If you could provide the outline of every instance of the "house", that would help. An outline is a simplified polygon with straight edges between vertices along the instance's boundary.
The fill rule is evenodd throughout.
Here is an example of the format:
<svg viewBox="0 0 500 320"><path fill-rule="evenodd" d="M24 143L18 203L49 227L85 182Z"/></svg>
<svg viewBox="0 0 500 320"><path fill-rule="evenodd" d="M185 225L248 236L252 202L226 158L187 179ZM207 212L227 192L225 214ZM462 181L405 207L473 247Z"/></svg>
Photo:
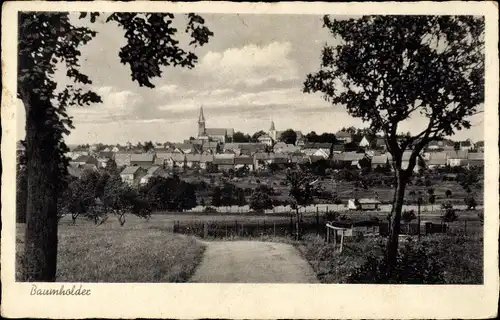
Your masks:
<svg viewBox="0 0 500 320"><path fill-rule="evenodd" d="M339 141L343 142L344 144L353 142L352 141L352 135L349 133L345 131L338 131L335 135L336 139Z"/></svg>
<svg viewBox="0 0 500 320"><path fill-rule="evenodd" d="M260 170L264 169L266 165L270 159L271 158L270 154L263 152L258 152L253 155L254 165L254 170Z"/></svg>
<svg viewBox="0 0 500 320"><path fill-rule="evenodd" d="M263 143L240 143L239 146L240 155L249 155L249 156L257 152L264 152L269 146Z"/></svg>
<svg viewBox="0 0 500 320"><path fill-rule="evenodd" d="M427 150L434 151L441 150L446 151L450 151L454 150L454 142L450 140L446 139L444 140L434 140L430 142L429 143L426 148Z"/></svg>
<svg viewBox="0 0 500 320"><path fill-rule="evenodd" d="M359 143L359 147L361 147L365 148L370 146L370 143L366 136L363 136L363 137Z"/></svg>
<svg viewBox="0 0 500 320"><path fill-rule="evenodd" d="M375 149L380 150L386 150L386 144L385 139L381 137L376 137L374 145Z"/></svg>
<svg viewBox="0 0 500 320"><path fill-rule="evenodd" d="M372 169L376 169L378 167L384 167L388 165L389 164L389 160L387 155L385 154L381 155L374 155L371 160L371 167Z"/></svg>
<svg viewBox="0 0 500 320"><path fill-rule="evenodd" d="M468 167L484 167L484 153L476 152L478 153L469 152L468 155Z"/></svg>
<svg viewBox="0 0 500 320"><path fill-rule="evenodd" d="M305 143L306 145L308 141L307 141L306 137L300 137L302 138L298 138L296 141L295 145L301 147L305 145Z"/></svg>
<svg viewBox="0 0 500 320"><path fill-rule="evenodd" d="M180 153L179 152L186 154L190 153L194 153L199 150L199 146L198 148L196 145L188 143L178 143L174 144L174 152Z"/></svg>
<svg viewBox="0 0 500 320"><path fill-rule="evenodd" d="M92 156L86 156L82 155L71 161L73 163L78 165L93 164L97 166L98 164L98 160Z"/></svg>
<svg viewBox="0 0 500 320"><path fill-rule="evenodd" d="M82 171L85 172L97 172L98 170L98 168L96 164L88 163L89 164L84 164L79 166Z"/></svg>
<svg viewBox="0 0 500 320"><path fill-rule="evenodd" d="M253 171L253 161L252 157L244 155L242 156L236 156L234 159L234 169L236 170L242 168L246 166L251 171Z"/></svg>
<svg viewBox="0 0 500 320"><path fill-rule="evenodd" d="M332 146L332 154L337 154L345 152L345 146L346 145L337 143Z"/></svg>
<svg viewBox="0 0 500 320"><path fill-rule="evenodd" d="M139 166L126 166L120 174L120 176L123 182L127 183L130 185L135 185L139 184L140 180L139 179L147 173L147 170Z"/></svg>
<svg viewBox="0 0 500 320"><path fill-rule="evenodd" d="M444 167L447 165L447 153L445 152L434 152L429 155L429 159L426 161L426 165L429 169L433 169L437 168Z"/></svg>
<svg viewBox="0 0 500 320"><path fill-rule="evenodd" d="M185 155L186 167L191 168L199 168L200 166L201 154L187 154Z"/></svg>
<svg viewBox="0 0 500 320"><path fill-rule="evenodd" d="M81 166L75 165L70 165L67 167L67 171L69 175L74 177L79 178L82 176L83 172L82 168L79 167Z"/></svg>
<svg viewBox="0 0 500 320"><path fill-rule="evenodd" d="M271 136L267 134L266 134L259 136L257 139L258 142L264 144L268 146L272 146L273 142L273 140Z"/></svg>
<svg viewBox="0 0 500 320"><path fill-rule="evenodd" d="M366 157L365 153L347 152L340 154L334 154L332 158L332 161L345 163L347 165L356 167L360 168L359 161L365 158L367 158Z"/></svg>
<svg viewBox="0 0 500 320"><path fill-rule="evenodd" d="M144 176L141 177L139 181L139 184L143 185L148 183L152 177L168 177L168 174L159 166L151 166L147 171Z"/></svg>
<svg viewBox="0 0 500 320"><path fill-rule="evenodd" d="M452 167L463 166L467 166L468 162L468 151L466 150L459 150L457 151L448 151L446 152L447 156L447 165Z"/></svg>
<svg viewBox="0 0 500 320"><path fill-rule="evenodd" d="M168 168L184 168L186 165L186 155L182 153L172 153L171 157L165 159L165 163Z"/></svg>
<svg viewBox="0 0 500 320"><path fill-rule="evenodd" d="M131 154L130 161L130 165L133 166L141 166L146 168L154 165L155 154L147 153L142 153L140 154Z"/></svg>
<svg viewBox="0 0 500 320"><path fill-rule="evenodd" d="M102 151L98 153L97 156L98 163L100 167L105 168L107 165L108 161L109 161L113 160L115 155L114 153L110 151L106 152L107 151Z"/></svg>
<svg viewBox="0 0 500 320"><path fill-rule="evenodd" d="M459 149L461 150L468 151L474 149L474 145L470 139L464 141L460 141L459 145Z"/></svg>
<svg viewBox="0 0 500 320"><path fill-rule="evenodd" d="M213 163L218 167L216 168L220 171L226 171L232 169L234 169L234 163L235 157L233 153L232 157L224 154L214 155L214 159Z"/></svg>
<svg viewBox="0 0 500 320"><path fill-rule="evenodd" d="M278 142L274 145L273 149L274 153L292 153L300 150L300 148L299 147L292 144L287 144L283 142Z"/></svg>
<svg viewBox="0 0 500 320"><path fill-rule="evenodd" d="M168 151L171 149L166 149L162 148L157 150L156 151L154 163L155 165L164 166L166 163L166 159L170 158L172 157L174 153L172 151Z"/></svg>
<svg viewBox="0 0 500 320"><path fill-rule="evenodd" d="M210 154L202 154L200 157L200 168L204 170L206 169L208 165L213 163L214 161L214 156Z"/></svg>
<svg viewBox="0 0 500 320"><path fill-rule="evenodd" d="M119 146L115 146L111 148L111 152L116 153L122 150L120 148Z"/></svg>
<svg viewBox="0 0 500 320"><path fill-rule="evenodd" d="M349 199L348 202L348 209L351 210L380 210L380 206L381 202L376 199L372 199L367 198L363 199Z"/></svg>
<svg viewBox="0 0 500 320"><path fill-rule="evenodd" d="M115 161L118 167L125 166L129 166L130 164L131 155L130 153L121 151L122 152L115 153L114 158Z"/></svg>
<svg viewBox="0 0 500 320"><path fill-rule="evenodd" d="M267 164L272 164L270 163L278 164L283 165L281 164L286 164L289 162L289 158L287 155L281 154L277 154L273 153L275 154L270 154L269 160L268 158L267 160Z"/></svg>
<svg viewBox="0 0 500 320"><path fill-rule="evenodd" d="M308 156L309 160L309 161L311 164L321 160L327 159L325 157L316 155L310 155L312 156Z"/></svg>
<svg viewBox="0 0 500 320"><path fill-rule="evenodd" d="M484 141L479 141L475 143L475 148L477 151L478 152L484 153Z"/></svg>
<svg viewBox="0 0 500 320"><path fill-rule="evenodd" d="M401 167L404 171L408 168L411 155L413 151L409 150L407 150L403 152L402 159ZM423 162L424 164L424 160L421 155L418 155L416 161L413 171L414 172L418 172L422 167ZM388 153L389 161L392 161L392 156ZM446 158L444 161L444 165L446 165Z"/></svg>

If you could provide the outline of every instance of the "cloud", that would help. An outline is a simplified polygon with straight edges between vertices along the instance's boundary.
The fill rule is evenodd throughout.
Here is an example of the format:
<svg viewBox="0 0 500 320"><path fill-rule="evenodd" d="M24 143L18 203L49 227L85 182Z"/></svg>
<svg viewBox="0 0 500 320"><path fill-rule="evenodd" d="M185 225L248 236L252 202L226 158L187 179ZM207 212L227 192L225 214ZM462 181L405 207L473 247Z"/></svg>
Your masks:
<svg viewBox="0 0 500 320"><path fill-rule="evenodd" d="M103 102L86 107L79 107L70 109L69 114L74 117L76 123L100 122L104 122L123 119L133 114L136 108L140 106L143 98L137 93L126 90L118 90L115 88L109 86L105 86L94 90L101 96Z"/></svg>
<svg viewBox="0 0 500 320"><path fill-rule="evenodd" d="M255 86L260 85L270 80L283 81L299 78L298 65L290 56L292 50L292 46L290 42L273 42L264 46L259 46L255 44L248 45L238 48L230 48L222 52L208 52L201 60L197 69L202 75L211 77L215 82L234 85L243 84L249 86Z"/></svg>

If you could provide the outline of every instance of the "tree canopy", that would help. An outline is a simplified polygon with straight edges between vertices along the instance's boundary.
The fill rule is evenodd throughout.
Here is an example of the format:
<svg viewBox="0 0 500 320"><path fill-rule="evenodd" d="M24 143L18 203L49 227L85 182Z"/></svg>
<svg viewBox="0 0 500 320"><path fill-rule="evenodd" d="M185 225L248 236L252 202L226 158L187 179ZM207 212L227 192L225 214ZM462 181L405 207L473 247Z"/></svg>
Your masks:
<svg viewBox="0 0 500 320"><path fill-rule="evenodd" d="M67 108L73 106L85 106L102 101L101 97L91 88L92 80L80 70L81 48L95 37L97 33L90 26L99 17L99 13L81 13L79 19L89 19L90 23L85 26L74 26L74 13L64 12L20 12L18 22L18 60L17 97L23 102L26 112L26 145L28 189L25 257L34 264L25 278L29 281L54 281L56 272L57 250L57 200L64 187L63 182L67 172L68 160L65 156L68 149L63 140L64 135L68 135L73 126L72 118L68 115ZM192 69L198 61L194 49L207 43L213 34L204 24L204 20L201 16L191 13L185 15L186 23L184 31L191 40L187 46L182 47L177 37L182 32L173 27L174 13L139 13L119 12L108 14L105 23L115 23L124 30L125 43L118 54L119 60L130 68L131 79L141 86L155 88L152 80L163 76L163 67L174 66ZM65 71L70 84L59 90L57 81L53 77L56 67Z"/></svg>
<svg viewBox="0 0 500 320"><path fill-rule="evenodd" d="M383 135L387 149L392 155L391 163L394 169L396 181L395 193L390 220L390 227L386 253L389 278L396 267L401 215L406 186L418 161L419 154L428 143L452 135L457 131L471 126L470 117L481 111L481 106L484 101L484 17L468 16L418 16L414 15L400 16L381 15L339 20L328 16L324 16L324 27L328 29L335 41L335 45L325 45L321 54L320 70L308 75L304 83L304 93L321 92L325 100L335 105L344 105L349 115L368 123L370 132ZM417 116L425 120L422 131L404 135L399 134L404 121ZM407 165L403 166L403 154L406 149L412 149Z"/></svg>
<svg viewBox="0 0 500 320"><path fill-rule="evenodd" d="M292 129L288 129L284 131L283 131L280 136L279 139L283 142L287 144L295 144L295 143L297 139L297 133Z"/></svg>
<svg viewBox="0 0 500 320"><path fill-rule="evenodd" d="M388 150L394 155L400 155L410 144L417 143L419 150L431 140L451 135L458 130L472 126L469 117L477 113L484 99L484 21L482 17L462 16L365 16L358 19L338 20L325 15L323 24L340 44L331 46L326 45L322 51L321 69L316 73L308 75L304 85L304 92L320 92L324 94L325 99L333 104L345 105L349 114L368 122L372 132L384 132ZM401 122L418 114L426 118L427 122L425 129L398 142L396 138Z"/></svg>

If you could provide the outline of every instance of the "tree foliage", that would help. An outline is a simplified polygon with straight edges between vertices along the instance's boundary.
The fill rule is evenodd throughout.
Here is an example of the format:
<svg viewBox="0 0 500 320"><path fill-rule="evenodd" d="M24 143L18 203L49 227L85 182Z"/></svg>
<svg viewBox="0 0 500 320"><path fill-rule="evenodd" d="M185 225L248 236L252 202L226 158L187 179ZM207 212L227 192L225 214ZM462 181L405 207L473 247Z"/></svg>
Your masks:
<svg viewBox="0 0 500 320"><path fill-rule="evenodd" d="M484 99L484 18L471 16L365 16L340 21L328 16L324 16L324 25L335 39L336 45L325 45L322 52L320 70L308 76L304 83L304 93L320 92L326 100L335 105L344 105L349 114L368 123L370 132L383 134L387 150L391 153L396 179L395 194L392 212L390 233L387 244L387 255L389 270L396 264L401 214L406 185L414 170L419 154L428 143L448 136L463 128L471 128L470 117L479 112ZM402 137L399 133L402 122L417 115L427 120L422 131ZM403 167L403 152L408 149L412 149L407 166Z"/></svg>
<svg viewBox="0 0 500 320"><path fill-rule="evenodd" d="M254 210L258 212L262 212L267 209L272 209L273 207L273 202L267 191L269 190L263 186L259 186L253 190L249 203L250 209Z"/></svg>
<svg viewBox="0 0 500 320"><path fill-rule="evenodd" d="M297 139L297 133L292 129L288 129L284 131L280 134L279 140L287 144L295 144Z"/></svg>
<svg viewBox="0 0 500 320"><path fill-rule="evenodd" d="M57 250L57 200L64 188L63 182L67 172L68 160L65 155L68 149L63 139L73 128L73 122L67 111L68 106L85 106L102 101L98 94L91 89L92 80L80 70L81 47L91 41L97 33L89 26L74 26L74 13L64 12L33 12L19 12L18 27L18 62L17 97L23 102L26 112L26 143L28 188L25 257L34 265L26 275L27 281L54 281L56 272ZM186 14L186 27L184 31L191 40L187 48L182 48L176 36L180 33L173 25L174 15L170 13L134 13L121 12L110 14L104 21L111 23L115 23L124 30L125 42L118 55L121 62L130 68L131 78L141 86L155 88L151 80L163 76L162 67L175 66L193 69L198 59L191 49L206 44L213 34L204 24L203 17L192 13ZM60 90L53 76L56 69L64 70L70 83ZM101 15L97 13L80 13L80 19L89 19L92 24Z"/></svg>

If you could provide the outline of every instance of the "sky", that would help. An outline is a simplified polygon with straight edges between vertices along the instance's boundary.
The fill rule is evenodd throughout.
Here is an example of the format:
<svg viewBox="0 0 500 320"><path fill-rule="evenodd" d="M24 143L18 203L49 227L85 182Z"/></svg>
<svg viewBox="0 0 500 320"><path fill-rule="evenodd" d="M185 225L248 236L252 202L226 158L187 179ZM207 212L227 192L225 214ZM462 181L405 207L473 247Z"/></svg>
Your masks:
<svg viewBox="0 0 500 320"><path fill-rule="evenodd" d="M307 74L319 71L321 51L325 43L334 44L334 40L323 27L322 17L314 15L277 15L203 14L207 25L214 35L208 44L193 51L200 57L195 69L165 68L162 78L154 78L155 89L142 88L131 80L129 67L120 63L118 53L125 42L122 29L112 23L104 23L103 17L89 27L99 33L90 43L82 47L81 71L93 80L92 89L101 95L103 103L73 108L68 112L73 117L75 129L65 138L68 144L95 143L156 142L181 141L197 134L197 122L200 105L204 108L206 127L232 128L250 134L260 130L268 131L272 120L278 130L295 129L306 133L311 131L334 133L343 127L367 127L359 119L351 117L342 106L334 106L323 100L321 94L306 94L301 91ZM483 140L482 113L471 120L474 125L471 129L458 132L453 139ZM401 132L418 132L426 123L424 119L412 118L401 125ZM22 102L18 101L17 116L18 135L21 140L24 136L24 113ZM54 76L58 83L64 85L66 80L62 69ZM177 21L180 31L185 21L182 14ZM75 19L75 23L82 24L81 20ZM179 38L183 44L185 39Z"/></svg>

